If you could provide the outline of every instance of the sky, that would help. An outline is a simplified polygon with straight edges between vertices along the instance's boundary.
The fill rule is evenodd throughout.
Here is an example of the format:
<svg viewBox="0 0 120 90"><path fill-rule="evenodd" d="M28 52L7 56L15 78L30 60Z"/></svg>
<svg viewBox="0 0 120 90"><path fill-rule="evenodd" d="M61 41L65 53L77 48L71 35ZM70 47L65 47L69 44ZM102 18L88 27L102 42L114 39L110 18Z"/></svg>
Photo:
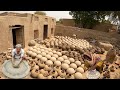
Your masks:
<svg viewBox="0 0 120 90"><path fill-rule="evenodd" d="M73 16L69 15L69 11L43 11L46 12L47 16L53 17L57 19L55 20L58 20L62 18L71 19L72 17ZM25 13L32 13L32 14L36 11L0 11L0 13L7 12L12 12Z"/></svg>

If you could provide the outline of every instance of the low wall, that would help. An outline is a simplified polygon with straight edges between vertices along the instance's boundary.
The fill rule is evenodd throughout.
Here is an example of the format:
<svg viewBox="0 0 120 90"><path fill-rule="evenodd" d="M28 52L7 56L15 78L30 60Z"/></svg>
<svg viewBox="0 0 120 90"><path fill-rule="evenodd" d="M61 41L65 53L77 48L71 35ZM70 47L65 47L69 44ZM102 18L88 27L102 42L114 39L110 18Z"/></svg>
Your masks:
<svg viewBox="0 0 120 90"><path fill-rule="evenodd" d="M76 34L77 36L77 38L83 38L81 39L88 38L92 38L102 41L108 41L112 44L119 45L120 47L120 34L115 33L117 32L109 33L100 31L89 29L80 28L68 26L58 25L56 25L55 35L70 36L71 38L73 34Z"/></svg>

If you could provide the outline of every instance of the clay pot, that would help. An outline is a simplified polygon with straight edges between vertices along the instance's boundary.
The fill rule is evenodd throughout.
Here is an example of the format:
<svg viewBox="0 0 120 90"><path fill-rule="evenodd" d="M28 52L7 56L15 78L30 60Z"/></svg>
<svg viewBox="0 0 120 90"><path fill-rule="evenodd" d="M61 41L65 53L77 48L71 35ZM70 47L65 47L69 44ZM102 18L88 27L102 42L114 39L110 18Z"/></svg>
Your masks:
<svg viewBox="0 0 120 90"><path fill-rule="evenodd" d="M70 62L69 60L68 60L64 60L63 62L68 64L69 66Z"/></svg>
<svg viewBox="0 0 120 90"><path fill-rule="evenodd" d="M82 64L81 67L84 68L85 66L85 64Z"/></svg>
<svg viewBox="0 0 120 90"><path fill-rule="evenodd" d="M43 70L42 68L39 72L42 74L46 73L45 72L44 68Z"/></svg>
<svg viewBox="0 0 120 90"><path fill-rule="evenodd" d="M29 63L31 67L35 66L35 62L33 61L29 61Z"/></svg>
<svg viewBox="0 0 120 90"><path fill-rule="evenodd" d="M111 73L112 72L116 71L114 70L114 66L111 66L110 69Z"/></svg>
<svg viewBox="0 0 120 90"><path fill-rule="evenodd" d="M47 55L45 54L47 53L43 52L40 54L44 57Z"/></svg>
<svg viewBox="0 0 120 90"><path fill-rule="evenodd" d="M76 70L77 72L84 73L84 69L82 67L78 67Z"/></svg>
<svg viewBox="0 0 120 90"><path fill-rule="evenodd" d="M78 66L82 65L81 64L81 62L79 61L75 61L75 64Z"/></svg>
<svg viewBox="0 0 120 90"><path fill-rule="evenodd" d="M51 74L52 76L56 78L58 76L58 72L54 70L53 70Z"/></svg>
<svg viewBox="0 0 120 90"><path fill-rule="evenodd" d="M70 66L71 68L76 69L77 67L78 66L74 63L71 63Z"/></svg>
<svg viewBox="0 0 120 90"><path fill-rule="evenodd" d="M59 76L64 77L66 76L66 72L62 70L59 69L58 72Z"/></svg>
<svg viewBox="0 0 120 90"><path fill-rule="evenodd" d="M44 68L45 66L45 64L40 62L38 64L40 68Z"/></svg>
<svg viewBox="0 0 120 90"><path fill-rule="evenodd" d="M38 74L38 79L48 79L42 75L44 74Z"/></svg>
<svg viewBox="0 0 120 90"><path fill-rule="evenodd" d="M34 58L38 55L36 53L32 53L31 56L33 58Z"/></svg>
<svg viewBox="0 0 120 90"><path fill-rule="evenodd" d="M53 57L58 58L58 55L57 54L53 54L52 58Z"/></svg>
<svg viewBox="0 0 120 90"><path fill-rule="evenodd" d="M50 55L46 55L46 58L49 59L52 57Z"/></svg>
<svg viewBox="0 0 120 90"><path fill-rule="evenodd" d="M52 67L53 63L51 60L47 60L46 62L46 66L47 65L50 67Z"/></svg>
<svg viewBox="0 0 120 90"><path fill-rule="evenodd" d="M51 57L50 60L54 62L56 61L56 58L55 57Z"/></svg>
<svg viewBox="0 0 120 90"><path fill-rule="evenodd" d="M83 79L83 75L79 72L76 72L74 75L75 79Z"/></svg>
<svg viewBox="0 0 120 90"><path fill-rule="evenodd" d="M64 62L61 66L63 70L64 69L65 70L69 68L69 65L65 63Z"/></svg>
<svg viewBox="0 0 120 90"><path fill-rule="evenodd" d="M40 60L42 57L43 56L39 54L35 57Z"/></svg>
<svg viewBox="0 0 120 90"><path fill-rule="evenodd" d="M75 61L74 58L69 58L69 61L72 63Z"/></svg>
<svg viewBox="0 0 120 90"><path fill-rule="evenodd" d="M46 71L51 71L53 69L47 65L45 65L44 68Z"/></svg>
<svg viewBox="0 0 120 90"><path fill-rule="evenodd" d="M57 71L61 70L61 66L54 66L53 70L54 69L56 71Z"/></svg>
<svg viewBox="0 0 120 90"><path fill-rule="evenodd" d="M46 78L49 79L53 79L53 77L54 76L50 75Z"/></svg>
<svg viewBox="0 0 120 90"><path fill-rule="evenodd" d="M36 64L33 68L33 69L38 70L39 70L39 66L37 65Z"/></svg>
<svg viewBox="0 0 120 90"><path fill-rule="evenodd" d="M33 78L37 78L39 73L39 71L34 69L31 71L31 75Z"/></svg>
<svg viewBox="0 0 120 90"><path fill-rule="evenodd" d="M68 54L64 54L68 57L71 55Z"/></svg>
<svg viewBox="0 0 120 90"><path fill-rule="evenodd" d="M51 56L54 54L51 52L47 53Z"/></svg>
<svg viewBox="0 0 120 90"><path fill-rule="evenodd" d="M64 78L63 78L59 76L58 75L57 79L66 79Z"/></svg>
<svg viewBox="0 0 120 90"><path fill-rule="evenodd" d="M47 77L48 76L49 76L48 70L47 72L46 70L43 74L43 76Z"/></svg>
<svg viewBox="0 0 120 90"><path fill-rule="evenodd" d="M67 71L68 74L74 74L75 72L76 71L72 68L68 68Z"/></svg>
<svg viewBox="0 0 120 90"><path fill-rule="evenodd" d="M74 75L68 74L66 75L66 79L75 79Z"/></svg>
<svg viewBox="0 0 120 90"><path fill-rule="evenodd" d="M58 60L59 61L61 62L65 60L64 59L63 57L59 57Z"/></svg>
<svg viewBox="0 0 120 90"><path fill-rule="evenodd" d="M47 60L47 58L45 57L41 57L41 62L46 62Z"/></svg>
<svg viewBox="0 0 120 90"><path fill-rule="evenodd" d="M61 62L59 61L55 61L54 64L56 66L61 66Z"/></svg>
<svg viewBox="0 0 120 90"><path fill-rule="evenodd" d="M36 44L37 43L33 40L32 40L28 42L28 46L35 46Z"/></svg>

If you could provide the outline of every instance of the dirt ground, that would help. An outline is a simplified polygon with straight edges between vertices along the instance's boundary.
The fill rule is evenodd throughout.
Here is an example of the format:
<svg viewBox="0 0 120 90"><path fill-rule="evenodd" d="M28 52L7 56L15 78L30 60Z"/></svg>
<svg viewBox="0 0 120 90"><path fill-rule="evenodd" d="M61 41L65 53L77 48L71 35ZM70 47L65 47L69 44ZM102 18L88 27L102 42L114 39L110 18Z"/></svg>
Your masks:
<svg viewBox="0 0 120 90"><path fill-rule="evenodd" d="M10 79L6 77L2 72L2 63L0 63L0 75L1 79ZM24 78L22 79L34 79L30 77L30 73ZM106 51L104 55L100 55L103 61L106 57L105 56L106 52L107 53ZM83 75L84 79L87 79L86 75L86 71ZM26 52L27 49L28 48L24 49Z"/></svg>
<svg viewBox="0 0 120 90"><path fill-rule="evenodd" d="M118 69L116 69L115 72L110 72L110 76L111 78L110 79L118 78L119 77L115 77L119 75L120 77L120 68ZM0 63L0 79L10 79L8 78L4 75L3 76L2 69L2 63ZM104 54L98 54L100 55L102 60L105 60L107 52L106 50ZM30 72L25 78L22 79L34 79L30 76ZM86 74L87 70L83 75L84 79L87 79ZM100 77L101 79L103 76L103 72ZM28 47L24 49L25 51L29 48ZM0 56L0 61L2 59Z"/></svg>

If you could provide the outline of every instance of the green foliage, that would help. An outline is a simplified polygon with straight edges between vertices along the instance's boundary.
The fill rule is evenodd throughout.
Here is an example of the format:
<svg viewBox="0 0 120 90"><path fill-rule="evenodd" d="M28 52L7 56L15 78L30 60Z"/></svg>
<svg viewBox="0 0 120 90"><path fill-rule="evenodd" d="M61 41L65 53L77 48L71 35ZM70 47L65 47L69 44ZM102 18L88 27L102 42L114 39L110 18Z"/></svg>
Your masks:
<svg viewBox="0 0 120 90"><path fill-rule="evenodd" d="M70 11L69 13L73 18L74 20L75 18L75 23L82 26L84 28L92 28L97 24L102 22L106 22L105 17L108 16L108 17L112 15L112 17L117 18L117 16L120 20L120 11Z"/></svg>

